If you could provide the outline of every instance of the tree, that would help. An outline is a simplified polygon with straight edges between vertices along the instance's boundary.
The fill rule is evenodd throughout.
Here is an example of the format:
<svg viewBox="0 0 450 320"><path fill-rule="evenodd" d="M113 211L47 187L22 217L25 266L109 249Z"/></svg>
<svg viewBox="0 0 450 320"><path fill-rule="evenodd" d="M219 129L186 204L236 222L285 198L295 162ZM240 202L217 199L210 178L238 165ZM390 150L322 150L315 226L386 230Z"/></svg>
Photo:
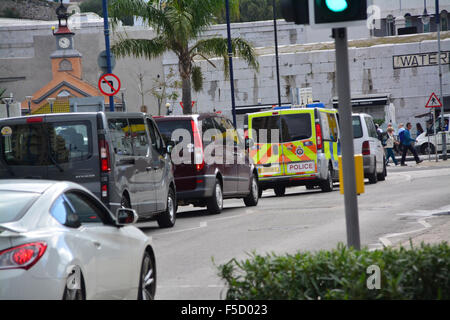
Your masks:
<svg viewBox="0 0 450 320"><path fill-rule="evenodd" d="M231 19L231 22L246 22L268 20L273 20L273 0L239 0L239 16ZM281 0L275 0L277 19L282 19L281 8ZM220 23L226 23L226 18L225 13L221 13L218 17L217 22Z"/></svg>
<svg viewBox="0 0 450 320"><path fill-rule="evenodd" d="M101 17L103 17L103 13L102 0L89 0L82 2L80 5L80 11L83 12L92 12L97 14ZM134 20L132 16L128 16L126 17L122 17L121 20L124 25L133 26L134 24Z"/></svg>
<svg viewBox="0 0 450 320"><path fill-rule="evenodd" d="M209 59L216 57L222 57L224 62L225 75L228 76L228 65L227 38L217 37L198 40L202 33L215 22L216 16L225 6L225 0L151 0L147 3L143 0L113 0L110 5L110 14L115 22L125 16L134 16L141 17L144 24L154 29L158 35L152 39L135 39L122 37L112 47L112 51L119 57L127 56L142 57L150 59L160 56L167 51L173 51L177 56L179 61L178 66L182 84L182 101L184 106L183 113L188 114L192 113L191 100L191 90L201 91L203 79L201 68L195 64L194 58L198 57L202 58L216 68L215 64ZM242 58L254 69L258 69L258 64L253 46L242 38L232 38L232 45L233 55ZM230 0L236 9L236 0Z"/></svg>

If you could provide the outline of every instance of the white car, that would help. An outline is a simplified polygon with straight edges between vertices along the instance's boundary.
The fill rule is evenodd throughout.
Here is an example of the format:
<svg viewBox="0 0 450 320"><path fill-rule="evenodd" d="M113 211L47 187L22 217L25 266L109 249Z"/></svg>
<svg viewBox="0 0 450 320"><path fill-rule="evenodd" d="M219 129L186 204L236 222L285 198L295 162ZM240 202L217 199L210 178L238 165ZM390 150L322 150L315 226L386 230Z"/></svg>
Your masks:
<svg viewBox="0 0 450 320"><path fill-rule="evenodd" d="M119 208L115 217L91 192L77 184L69 182L38 180L0 180L0 299L153 299L156 291L156 270L155 257L149 238L132 224L137 220L137 213L131 209Z"/></svg>
<svg viewBox="0 0 450 320"><path fill-rule="evenodd" d="M377 183L377 181L384 181L387 174L385 155L384 149L381 142L378 138L378 136L372 116L362 113L354 113L352 116L352 120L354 139L354 150L355 154L363 154L364 177L369 179L370 184Z"/></svg>
<svg viewBox="0 0 450 320"><path fill-rule="evenodd" d="M429 153L434 154L436 150L437 145L437 152L442 152L442 130L440 130L441 126L441 116L435 121L436 133L436 137L434 134L434 129L432 126L429 130L430 134L428 136L426 131L424 132L416 138L417 142L415 143L415 147L418 153L425 155ZM450 150L450 131L446 129L446 140L447 150ZM446 114L444 119L447 121L450 121L450 115Z"/></svg>

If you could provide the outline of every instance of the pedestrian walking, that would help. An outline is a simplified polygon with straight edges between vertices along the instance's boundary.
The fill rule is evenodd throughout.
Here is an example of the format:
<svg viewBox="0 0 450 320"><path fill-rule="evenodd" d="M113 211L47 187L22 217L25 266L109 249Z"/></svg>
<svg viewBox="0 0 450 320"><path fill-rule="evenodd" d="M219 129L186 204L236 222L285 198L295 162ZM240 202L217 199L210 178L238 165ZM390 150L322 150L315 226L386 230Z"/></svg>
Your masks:
<svg viewBox="0 0 450 320"><path fill-rule="evenodd" d="M396 160L395 155L393 150L395 145L399 143L395 139L394 134L394 130L392 127L388 127L387 130L387 136L385 148L386 154L386 165L389 166L389 161L391 157L393 161L396 166L398 165L398 161Z"/></svg>
<svg viewBox="0 0 450 320"><path fill-rule="evenodd" d="M394 145L394 149L398 154L402 154L403 151L402 142L403 131L405 130L403 122L398 125L397 137L397 141L400 143L398 145Z"/></svg>
<svg viewBox="0 0 450 320"><path fill-rule="evenodd" d="M405 129L402 132L401 138L402 150L401 166L406 166L406 165L405 161L408 150L412 153L417 164L421 163L423 160L420 159L414 147L413 142L416 142L416 140L411 138L411 136L410 131L412 127L411 123L408 122Z"/></svg>

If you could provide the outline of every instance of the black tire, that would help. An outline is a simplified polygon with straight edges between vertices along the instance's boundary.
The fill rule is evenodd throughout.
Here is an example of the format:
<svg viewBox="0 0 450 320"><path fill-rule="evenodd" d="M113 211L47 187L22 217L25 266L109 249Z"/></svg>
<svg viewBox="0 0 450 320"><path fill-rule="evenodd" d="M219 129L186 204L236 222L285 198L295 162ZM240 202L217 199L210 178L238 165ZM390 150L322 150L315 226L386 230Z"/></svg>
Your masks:
<svg viewBox="0 0 450 320"><path fill-rule="evenodd" d="M378 182L378 178L376 164L376 160L375 163L375 167L373 172L368 175L369 183L372 184L376 184Z"/></svg>
<svg viewBox="0 0 450 320"><path fill-rule="evenodd" d="M435 152L435 148L433 144L424 143L420 148L420 150L421 154L426 155L428 155L428 146L430 149L430 154L434 154Z"/></svg>
<svg viewBox="0 0 450 320"><path fill-rule="evenodd" d="M258 187L258 197L261 198L262 198L263 190L259 185Z"/></svg>
<svg viewBox="0 0 450 320"><path fill-rule="evenodd" d="M379 181L385 181L387 174L386 161L387 160L383 159L383 171L382 173L377 175L378 182Z"/></svg>
<svg viewBox="0 0 450 320"><path fill-rule="evenodd" d="M158 216L157 220L159 227L164 228L170 228L174 226L176 221L176 200L175 193L172 188L170 188L168 193L167 202L167 207L165 212Z"/></svg>
<svg viewBox="0 0 450 320"><path fill-rule="evenodd" d="M250 186L250 191L249 195L244 198L244 202L246 206L257 206L259 198L259 187L257 177L253 174L251 179Z"/></svg>
<svg viewBox="0 0 450 320"><path fill-rule="evenodd" d="M274 192L277 197L282 197L284 196L286 191L286 187L284 186L277 186L274 188Z"/></svg>
<svg viewBox="0 0 450 320"><path fill-rule="evenodd" d="M305 186L307 190L314 190L315 189L315 185L310 184L306 184Z"/></svg>
<svg viewBox="0 0 450 320"><path fill-rule="evenodd" d="M80 272L80 277L79 282L80 280L79 288L77 289L69 289L67 285L68 284L66 284L63 295L63 300L86 300L85 291L84 280L81 271Z"/></svg>
<svg viewBox="0 0 450 320"><path fill-rule="evenodd" d="M148 252L145 252L142 262L141 267L138 296L138 300L154 300L155 295L156 291L156 267L153 260Z"/></svg>
<svg viewBox="0 0 450 320"><path fill-rule="evenodd" d="M329 166L326 180L324 180L320 183L320 187L323 193L324 192L332 192L334 188L333 183L333 172L331 168Z"/></svg>
<svg viewBox="0 0 450 320"><path fill-rule="evenodd" d="M215 186L214 187L213 194L211 197L207 199L207 209L209 214L220 214L223 208L223 190L222 185L219 179L216 178Z"/></svg>

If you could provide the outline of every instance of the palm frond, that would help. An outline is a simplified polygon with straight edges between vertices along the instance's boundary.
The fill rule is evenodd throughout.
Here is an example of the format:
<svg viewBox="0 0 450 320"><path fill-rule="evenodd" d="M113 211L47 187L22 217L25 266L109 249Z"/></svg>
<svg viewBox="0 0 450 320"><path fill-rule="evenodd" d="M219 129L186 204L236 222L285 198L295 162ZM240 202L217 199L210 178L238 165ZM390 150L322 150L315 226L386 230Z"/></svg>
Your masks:
<svg viewBox="0 0 450 320"><path fill-rule="evenodd" d="M118 57L133 56L137 58L146 57L144 58L151 59L159 56L168 50L167 43L163 38L159 37L151 40L147 39L121 39L111 47L112 52Z"/></svg>

